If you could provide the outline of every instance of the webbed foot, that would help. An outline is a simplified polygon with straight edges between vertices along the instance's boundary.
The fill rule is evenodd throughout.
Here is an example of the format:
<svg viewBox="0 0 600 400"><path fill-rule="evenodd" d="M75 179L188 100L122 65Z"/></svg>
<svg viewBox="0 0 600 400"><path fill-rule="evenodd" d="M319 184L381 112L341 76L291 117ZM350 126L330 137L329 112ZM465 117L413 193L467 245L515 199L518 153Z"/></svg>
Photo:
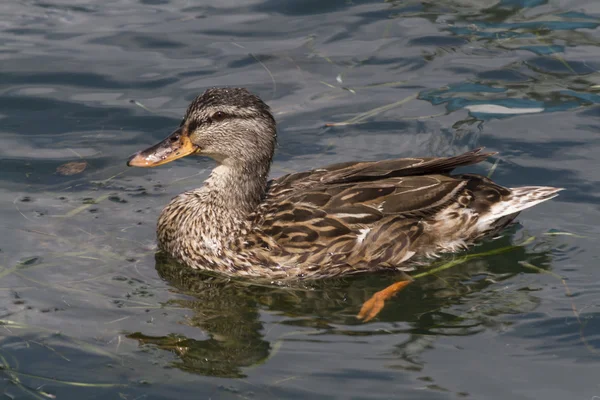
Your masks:
<svg viewBox="0 0 600 400"><path fill-rule="evenodd" d="M357 316L357 318L366 322L376 317L383 308L386 300L390 299L392 297L406 286L412 282L412 280L406 280L393 283L384 289L373 294L371 298L365 302Z"/></svg>

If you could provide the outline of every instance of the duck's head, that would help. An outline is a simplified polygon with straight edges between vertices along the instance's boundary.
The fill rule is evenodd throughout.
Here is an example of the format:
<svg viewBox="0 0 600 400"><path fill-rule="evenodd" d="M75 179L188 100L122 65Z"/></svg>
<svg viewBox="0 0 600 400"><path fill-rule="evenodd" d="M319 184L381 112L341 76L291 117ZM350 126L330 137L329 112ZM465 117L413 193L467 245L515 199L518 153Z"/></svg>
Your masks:
<svg viewBox="0 0 600 400"><path fill-rule="evenodd" d="M232 165L240 164L269 163L272 158L276 141L275 121L268 106L258 97L243 88L213 88L206 91L191 103L179 128L162 141L149 148L134 154L127 162L127 166L152 167L164 164L191 154L197 154L211 157L221 164Z"/></svg>

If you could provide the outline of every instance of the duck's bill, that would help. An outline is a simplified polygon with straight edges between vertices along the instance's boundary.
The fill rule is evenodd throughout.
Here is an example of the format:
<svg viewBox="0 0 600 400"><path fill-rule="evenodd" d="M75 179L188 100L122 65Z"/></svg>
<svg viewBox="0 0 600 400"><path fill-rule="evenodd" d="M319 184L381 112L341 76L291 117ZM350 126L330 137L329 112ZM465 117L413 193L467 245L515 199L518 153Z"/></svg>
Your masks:
<svg viewBox="0 0 600 400"><path fill-rule="evenodd" d="M188 135L184 134L181 128L175 131L162 141L149 148L139 152L130 157L127 163L128 166L141 167L153 167L168 163L175 160L197 152L200 148L192 143Z"/></svg>

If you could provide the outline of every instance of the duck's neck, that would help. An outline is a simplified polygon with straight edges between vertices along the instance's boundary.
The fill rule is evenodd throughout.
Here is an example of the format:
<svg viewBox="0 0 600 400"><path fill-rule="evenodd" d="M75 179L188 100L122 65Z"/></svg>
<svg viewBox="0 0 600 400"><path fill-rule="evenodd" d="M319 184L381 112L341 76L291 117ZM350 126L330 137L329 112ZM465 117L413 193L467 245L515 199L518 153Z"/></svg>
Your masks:
<svg viewBox="0 0 600 400"><path fill-rule="evenodd" d="M225 162L220 164L214 169L202 188L198 189L197 193L202 197L205 203L206 211L210 210L221 217L234 214L238 217L244 217L254 211L264 197L266 189L270 163L266 162L253 164L239 162L230 164Z"/></svg>
<svg viewBox="0 0 600 400"><path fill-rule="evenodd" d="M203 187L185 193L174 198L162 212L158 222L158 239L160 247L184 262L192 262L186 258L191 251L195 253L194 257L200 259L206 254L221 254L221 250L240 237L248 226L248 217L259 205L265 194L270 164L269 160L262 163L232 163L222 162L213 170Z"/></svg>

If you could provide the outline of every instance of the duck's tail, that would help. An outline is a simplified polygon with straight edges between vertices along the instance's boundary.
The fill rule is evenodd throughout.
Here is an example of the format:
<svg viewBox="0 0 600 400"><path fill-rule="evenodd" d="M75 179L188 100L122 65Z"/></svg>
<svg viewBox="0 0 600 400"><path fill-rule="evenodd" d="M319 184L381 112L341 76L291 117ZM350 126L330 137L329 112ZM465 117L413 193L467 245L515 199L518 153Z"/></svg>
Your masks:
<svg viewBox="0 0 600 400"><path fill-rule="evenodd" d="M510 188L511 193L509 198L503 201L498 202L491 207L485 218L487 220L499 220L507 216L515 216L521 211L553 198L556 197L563 188L536 186L528 186L526 187Z"/></svg>

